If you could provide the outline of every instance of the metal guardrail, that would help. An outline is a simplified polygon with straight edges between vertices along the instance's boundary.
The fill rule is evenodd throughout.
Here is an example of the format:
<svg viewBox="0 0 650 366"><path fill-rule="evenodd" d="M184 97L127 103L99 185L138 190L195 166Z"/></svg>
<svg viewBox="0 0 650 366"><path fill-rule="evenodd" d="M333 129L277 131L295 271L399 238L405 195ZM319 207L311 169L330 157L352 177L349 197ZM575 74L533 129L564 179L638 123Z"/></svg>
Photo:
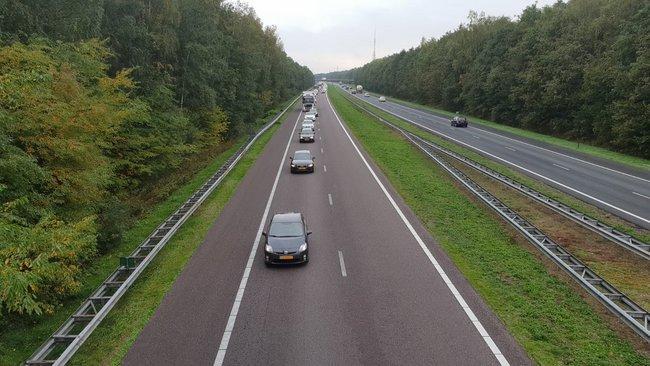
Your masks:
<svg viewBox="0 0 650 366"><path fill-rule="evenodd" d="M636 254L647 260L650 260L650 244L644 242L630 235L620 231L602 222L576 210L571 207L549 197L538 191L500 173L475 161L436 144L429 142L437 150L462 162L480 172L506 185L543 204L586 228L591 230L607 239ZM416 126L421 127L419 124L415 123L385 109L373 106L381 110ZM359 106L368 112L372 113L363 107Z"/></svg>
<svg viewBox="0 0 650 366"><path fill-rule="evenodd" d="M519 231L542 252L563 269L593 296L597 298L607 308L621 319L646 341L650 341L650 313L644 309L593 271L569 252L550 238L545 234L479 185L461 171L437 155L438 146L391 123L363 107L355 103L359 107L402 135L436 162Z"/></svg>
<svg viewBox="0 0 650 366"><path fill-rule="evenodd" d="M127 257L121 258L119 267L92 293L47 341L40 346L25 363L29 365L65 365L86 340L158 253L184 223L222 181L259 137L273 125L296 102L297 98L252 137L241 147L182 205L159 226Z"/></svg>

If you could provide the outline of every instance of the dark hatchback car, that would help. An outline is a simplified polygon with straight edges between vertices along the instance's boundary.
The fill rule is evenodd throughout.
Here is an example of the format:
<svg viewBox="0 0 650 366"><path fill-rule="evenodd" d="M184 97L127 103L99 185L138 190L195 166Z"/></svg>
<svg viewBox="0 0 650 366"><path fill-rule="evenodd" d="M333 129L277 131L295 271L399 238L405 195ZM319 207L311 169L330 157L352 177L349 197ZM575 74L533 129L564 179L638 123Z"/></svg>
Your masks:
<svg viewBox="0 0 650 366"><path fill-rule="evenodd" d="M294 153L294 156L290 157L290 165L291 173L301 173L299 172L314 173L314 158L311 154L309 150L299 150Z"/></svg>
<svg viewBox="0 0 650 366"><path fill-rule="evenodd" d="M464 117L460 116L456 115L458 116L454 116L450 121L450 125L453 127L467 127L468 125L467 119Z"/></svg>
<svg viewBox="0 0 650 366"><path fill-rule="evenodd" d="M284 264L307 263L309 260L308 236L312 233L307 230L307 226L302 213L280 213L273 216L267 232L263 232L265 239L265 245L264 252L266 265L279 264Z"/></svg>

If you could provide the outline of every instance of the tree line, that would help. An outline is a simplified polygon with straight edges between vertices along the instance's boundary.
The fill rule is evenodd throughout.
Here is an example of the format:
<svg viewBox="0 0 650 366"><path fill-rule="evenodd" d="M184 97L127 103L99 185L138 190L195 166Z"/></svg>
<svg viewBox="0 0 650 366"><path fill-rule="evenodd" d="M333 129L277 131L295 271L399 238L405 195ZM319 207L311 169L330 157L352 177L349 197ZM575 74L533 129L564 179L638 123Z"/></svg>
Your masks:
<svg viewBox="0 0 650 366"><path fill-rule="evenodd" d="M80 290L79 274L98 255L119 244L129 222L146 210L143 198L157 182L179 171L188 161L202 154L220 151L234 138L252 132L266 113L314 83L312 72L286 55L274 28L264 27L251 8L215 0L8 0L0 2L0 316L11 314L37 315L52 312L61 299Z"/></svg>
<svg viewBox="0 0 650 366"><path fill-rule="evenodd" d="M642 0L571 0L540 8L534 5L527 8L514 20L504 17L489 17L472 12L467 23L437 39L423 40L419 46L374 61L355 69L321 75L333 79L352 79L369 90L453 111L458 111L509 125L607 148L650 159L650 2Z"/></svg>

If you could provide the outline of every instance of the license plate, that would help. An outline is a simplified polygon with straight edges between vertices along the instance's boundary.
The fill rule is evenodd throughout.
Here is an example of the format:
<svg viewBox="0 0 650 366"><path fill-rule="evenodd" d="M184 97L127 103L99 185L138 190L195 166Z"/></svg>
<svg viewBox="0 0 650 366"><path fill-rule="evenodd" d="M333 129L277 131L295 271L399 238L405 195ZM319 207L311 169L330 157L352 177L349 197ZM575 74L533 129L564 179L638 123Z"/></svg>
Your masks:
<svg viewBox="0 0 650 366"><path fill-rule="evenodd" d="M281 261L282 260L292 260L293 258L293 256L287 255L283 255L279 257Z"/></svg>

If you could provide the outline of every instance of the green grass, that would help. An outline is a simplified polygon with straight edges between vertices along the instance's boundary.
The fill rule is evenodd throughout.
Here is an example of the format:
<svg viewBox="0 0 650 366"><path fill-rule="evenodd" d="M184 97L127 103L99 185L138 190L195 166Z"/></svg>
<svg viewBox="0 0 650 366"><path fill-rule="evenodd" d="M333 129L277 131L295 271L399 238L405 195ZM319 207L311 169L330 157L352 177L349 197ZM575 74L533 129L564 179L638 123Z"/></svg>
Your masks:
<svg viewBox="0 0 650 366"><path fill-rule="evenodd" d="M582 143L567 140L560 138L502 124L496 122L483 119L477 117L469 116L468 120L473 123L488 127L515 135L553 145L599 158L608 160L642 170L650 170L650 160L639 157L632 156L612 151L604 148ZM390 100L400 104L446 117L452 117L455 113L425 105L418 104L390 96ZM375 96L380 94L372 93Z"/></svg>
<svg viewBox="0 0 650 366"><path fill-rule="evenodd" d="M503 165L481 155L470 149L458 145L419 128L403 120L381 110L369 104L361 104L367 109L380 116L384 119L398 126L423 138L471 159L532 188L550 197L621 231L634 236L646 242L650 242L650 231L639 228L596 207L574 197L513 170ZM336 89L337 93L343 94L340 90L336 88L331 89Z"/></svg>
<svg viewBox="0 0 650 366"><path fill-rule="evenodd" d="M28 318L13 317L2 319L0 326L0 365L19 365L31 355L33 351L55 331L90 293L117 267L120 257L128 255L163 221L191 196L247 139L243 137L234 142L231 147L221 153L202 169L189 181L173 192L162 202L152 207L150 212L138 221L125 234L124 240L119 246L105 255L98 257L84 273L80 281L83 285L79 293L63 302L51 316ZM133 314L141 317L153 312L159 301L154 304L150 302L156 291L166 291L166 285L171 283L197 244L197 235L202 236L206 231L201 232L207 216L217 214L247 170L277 127L277 124L264 134L260 138L221 184L176 234L129 291L96 331L101 336L92 336L88 342L93 342L103 335L110 335L105 324L115 323L126 324L112 314L119 308L124 315L132 304L138 309ZM142 298L130 294L143 289L144 283L152 278L157 281L148 282L152 293ZM125 340L103 339L104 344L128 348ZM151 268L166 264L169 272L156 272L155 276L151 277ZM83 347L84 354L92 354L92 348ZM134 319L130 319L129 327L135 329ZM174 252L174 257L169 258L170 252ZM116 358L112 363L119 362ZM173 262L168 264L165 260Z"/></svg>
<svg viewBox="0 0 650 366"><path fill-rule="evenodd" d="M331 88L329 94L335 108L396 189L478 292L503 322L533 360L542 365L650 365L650 360L637 352L629 342L620 338L579 295L572 287L551 275L543 264L529 250L528 244L517 242L487 208L475 202L457 188L452 179L428 158L399 135L352 105L340 91ZM458 228L457 222L463 222L462 230Z"/></svg>

